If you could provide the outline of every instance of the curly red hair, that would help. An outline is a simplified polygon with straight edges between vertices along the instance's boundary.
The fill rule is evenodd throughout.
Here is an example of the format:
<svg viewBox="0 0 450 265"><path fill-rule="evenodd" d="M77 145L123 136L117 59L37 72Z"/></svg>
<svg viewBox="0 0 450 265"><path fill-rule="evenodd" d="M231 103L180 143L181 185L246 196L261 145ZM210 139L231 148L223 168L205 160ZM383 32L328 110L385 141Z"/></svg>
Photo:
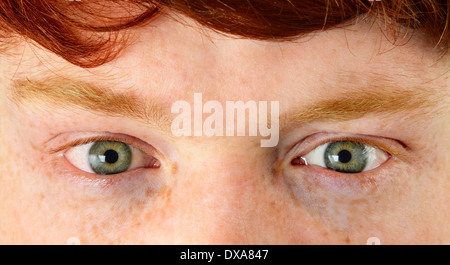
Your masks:
<svg viewBox="0 0 450 265"><path fill-rule="evenodd" d="M443 48L446 54L449 50L450 30L449 26L450 16L450 0L391 0L372 1L352 0L249 0L245 1L229 0L85 0L78 1L60 0L29 0L15 1L7 0L0 2L0 36L5 44L12 37L24 37L31 40L76 65L83 67L93 67L101 65L113 59L123 46L126 35L123 30L145 24L160 13L169 10L193 19L205 26L220 32L246 38L276 41L291 39L316 30L328 29L349 21L363 14L381 18L388 23L395 32L398 25L414 29L422 29L434 44Z"/></svg>

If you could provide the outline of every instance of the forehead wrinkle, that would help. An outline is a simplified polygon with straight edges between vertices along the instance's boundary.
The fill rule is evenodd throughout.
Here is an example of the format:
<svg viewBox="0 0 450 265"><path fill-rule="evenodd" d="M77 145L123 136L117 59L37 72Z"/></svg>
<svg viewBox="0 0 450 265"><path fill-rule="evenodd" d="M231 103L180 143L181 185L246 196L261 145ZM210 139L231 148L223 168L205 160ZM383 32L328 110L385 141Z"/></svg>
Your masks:
<svg viewBox="0 0 450 265"><path fill-rule="evenodd" d="M125 92L115 93L107 89L95 86L82 82L75 82L67 80L52 79L43 81L34 81L27 79L25 80L15 81L12 87L10 97L12 101L18 105L30 103L44 104L51 108L56 106L66 109L69 107L81 107L82 109L97 112L102 112L110 116L120 116L138 119L148 124L161 128L166 128L170 127L170 123L169 119L160 106L152 103L143 101L142 98L134 94Z"/></svg>

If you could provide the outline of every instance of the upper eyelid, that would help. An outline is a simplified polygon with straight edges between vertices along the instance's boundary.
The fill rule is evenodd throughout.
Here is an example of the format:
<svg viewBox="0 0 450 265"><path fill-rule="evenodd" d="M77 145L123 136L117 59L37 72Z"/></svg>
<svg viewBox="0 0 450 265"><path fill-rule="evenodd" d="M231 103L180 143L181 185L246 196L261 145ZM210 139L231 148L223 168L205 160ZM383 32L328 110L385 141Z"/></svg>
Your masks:
<svg viewBox="0 0 450 265"><path fill-rule="evenodd" d="M88 139L85 141L89 143L81 143L73 146L64 151L64 156L69 163L76 168L90 174L97 175L101 175L103 174L98 174L93 171L92 167L88 166L90 169L86 169L81 168L80 164L76 165L67 155L67 153L73 151L75 147L76 149L81 147L83 151L82 154L88 155L90 149L95 142L105 142L111 140L104 140L90 141ZM159 168L161 164L158 158L151 154L147 154L143 151L131 145L121 141L113 141L118 142L128 145L131 149L132 155L134 157L140 153L147 158L141 159L141 162L146 160L151 161L147 164L152 168ZM135 163L139 163L134 160L136 162L131 162L128 169L123 172L129 172L141 167L136 167ZM116 173L110 175L118 175L124 173L122 172ZM155 166L156 163L159 166ZM86 163L88 163L87 161L86 159Z"/></svg>
<svg viewBox="0 0 450 265"><path fill-rule="evenodd" d="M294 159L300 156L307 154L315 148L326 143L334 141L352 141L361 143L375 147L380 149L384 151L390 155L402 159L407 159L407 151L406 153L407 146L403 142L396 140L388 138L376 136L368 135L362 135L360 134L356 135L345 133L317 133L312 135L311 135L304 138L298 142L287 152L286 156L291 159ZM306 142L304 141L310 141L314 143ZM389 141L391 144L385 143ZM320 138L318 140L314 138Z"/></svg>
<svg viewBox="0 0 450 265"><path fill-rule="evenodd" d="M60 153L65 151L76 146L98 141L113 141L122 142L131 146L139 150L160 160L164 158L163 154L159 152L156 148L140 139L129 135L117 133L103 132L72 132L75 134L80 134L80 136L68 136L69 139L58 139L58 135L54 137L47 142L48 146L47 151L52 154L56 153ZM58 143L54 143L53 141L59 142L63 142L62 144Z"/></svg>

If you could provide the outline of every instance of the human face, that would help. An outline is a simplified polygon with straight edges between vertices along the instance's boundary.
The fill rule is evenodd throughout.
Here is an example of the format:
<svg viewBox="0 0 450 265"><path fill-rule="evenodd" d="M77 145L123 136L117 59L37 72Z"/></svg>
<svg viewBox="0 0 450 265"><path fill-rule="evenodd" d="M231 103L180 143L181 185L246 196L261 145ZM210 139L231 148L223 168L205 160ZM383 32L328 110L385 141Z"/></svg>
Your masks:
<svg viewBox="0 0 450 265"><path fill-rule="evenodd" d="M162 15L150 25L133 31L135 38L114 61L92 69L78 68L42 49L23 43L7 50L1 57L0 128L0 242L20 244L65 244L69 238L77 237L81 244L364 244L368 238L377 237L382 244L450 243L450 221L449 97L449 59L439 55L418 31L408 42L395 46L385 37L390 34L361 21L346 27L315 33L290 42L265 42L227 37L198 26L186 18L183 24ZM214 100L226 105L225 101L279 101L279 143L274 147L260 147L261 136L174 136L170 125L177 115L171 112L172 105L179 100L193 102L194 93L202 93L203 101ZM338 172L313 162L325 155L316 147L340 140L346 144L357 143L374 148L376 162L372 169L357 173ZM93 173L88 155L95 143L105 144L106 140L116 141L115 145L132 152L132 167L120 174L104 175ZM314 150L318 152L318 158L311 158Z"/></svg>

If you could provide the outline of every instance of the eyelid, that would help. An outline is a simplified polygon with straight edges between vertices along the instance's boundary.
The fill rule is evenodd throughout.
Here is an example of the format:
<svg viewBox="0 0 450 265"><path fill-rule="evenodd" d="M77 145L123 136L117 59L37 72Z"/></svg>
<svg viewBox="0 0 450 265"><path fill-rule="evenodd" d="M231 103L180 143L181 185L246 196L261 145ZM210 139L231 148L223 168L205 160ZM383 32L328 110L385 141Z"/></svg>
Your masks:
<svg viewBox="0 0 450 265"><path fill-rule="evenodd" d="M104 198L106 193L114 197L121 196L134 196L137 194L153 194L161 189L166 183L168 174L171 174L171 157L167 156L167 149L163 149L164 153L155 148L154 146L139 138L127 134L104 131L65 131L52 136L41 145L42 151L48 158L49 165L48 169L53 172L48 176L55 176L71 184L67 186L73 188L77 192L86 192L91 196ZM134 147L157 161L159 167L141 167L122 172L111 177L113 175L101 175L84 171L72 164L64 155L69 149L88 142L99 141L109 141L107 140L123 142ZM161 147L160 141L154 143Z"/></svg>
<svg viewBox="0 0 450 265"><path fill-rule="evenodd" d="M287 157L290 158L289 162L296 158L303 156L307 154L314 149L321 145L334 141L351 141L360 143L372 146L378 148L383 151L387 153L389 156L393 156L401 160L407 159L406 145L400 141L388 138L376 136L364 135L357 134L359 135L344 133L316 133L303 139L292 147L288 152Z"/></svg>
<svg viewBox="0 0 450 265"><path fill-rule="evenodd" d="M82 171L88 173L98 175L108 175L106 174L99 174L95 172L89 164L87 156L88 156L89 151L94 144L102 141L94 141L86 144L79 144L68 149L63 152L64 156L69 162L73 166ZM133 146L127 144L129 147L133 158L132 158L130 163L128 169L124 171L119 173L109 174L110 175L118 175L124 172L129 172L136 169L141 168L160 168L160 161L153 156L148 154Z"/></svg>
<svg viewBox="0 0 450 265"><path fill-rule="evenodd" d="M151 145L135 137L128 135L118 133L104 132L82 132L71 134L67 137L62 137L67 139L58 139L58 137L55 137L48 141L48 151L50 154L61 153L73 147L93 142L102 141L113 141L122 142L140 150L145 153L152 156L161 161L165 158L160 152Z"/></svg>

